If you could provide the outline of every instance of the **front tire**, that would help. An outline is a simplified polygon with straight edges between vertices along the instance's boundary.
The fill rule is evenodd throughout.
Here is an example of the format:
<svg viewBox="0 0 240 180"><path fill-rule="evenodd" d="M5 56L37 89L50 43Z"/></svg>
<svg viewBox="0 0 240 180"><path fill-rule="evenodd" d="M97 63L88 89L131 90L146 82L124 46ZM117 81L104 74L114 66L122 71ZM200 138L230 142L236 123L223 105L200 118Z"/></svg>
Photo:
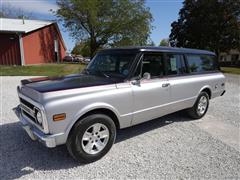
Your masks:
<svg viewBox="0 0 240 180"><path fill-rule="evenodd" d="M111 148L114 143L116 136L116 127L112 119L109 117L103 114L94 114L86 117L78 121L74 126L68 138L66 145L69 152L72 157L77 160L83 163L88 163L96 161L103 157Z"/></svg>
<svg viewBox="0 0 240 180"><path fill-rule="evenodd" d="M208 109L209 103L209 95L205 92L201 92L198 97L193 107L188 109L187 111L189 116L194 119L199 119L203 117L206 113Z"/></svg>

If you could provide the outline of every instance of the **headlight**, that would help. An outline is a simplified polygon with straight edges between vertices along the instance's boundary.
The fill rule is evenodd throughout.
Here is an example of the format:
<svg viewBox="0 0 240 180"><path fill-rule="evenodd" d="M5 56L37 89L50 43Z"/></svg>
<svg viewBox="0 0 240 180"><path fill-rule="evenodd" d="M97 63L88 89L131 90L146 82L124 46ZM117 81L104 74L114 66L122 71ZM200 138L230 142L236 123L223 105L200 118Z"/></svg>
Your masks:
<svg viewBox="0 0 240 180"><path fill-rule="evenodd" d="M42 125L43 120L42 115L40 111L37 111L36 116L36 118L39 124Z"/></svg>

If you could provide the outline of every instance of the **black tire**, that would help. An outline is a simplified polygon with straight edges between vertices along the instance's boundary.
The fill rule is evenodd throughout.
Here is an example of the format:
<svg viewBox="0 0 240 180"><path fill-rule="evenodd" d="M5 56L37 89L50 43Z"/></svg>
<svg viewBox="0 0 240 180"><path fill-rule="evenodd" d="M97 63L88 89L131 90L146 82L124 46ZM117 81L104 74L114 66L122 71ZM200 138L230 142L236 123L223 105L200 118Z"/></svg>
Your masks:
<svg viewBox="0 0 240 180"><path fill-rule="evenodd" d="M199 119L203 117L206 113L208 109L209 103L209 95L205 92L201 92L198 97L193 107L192 107L188 109L187 110L188 115L192 118L195 119ZM198 112L198 107L200 100L203 97L205 97L207 102L207 105L205 110L204 113L200 114Z"/></svg>
<svg viewBox="0 0 240 180"><path fill-rule="evenodd" d="M109 116L102 114L92 114L80 120L76 123L71 131L66 144L70 155L75 159L80 162L84 163L88 163L96 161L103 157L111 148L115 141L116 135L116 127L113 121ZM86 152L83 148L84 145L82 145L83 137L84 133L92 126L98 123L103 124L108 129L109 135L108 140L104 148L99 152L95 154L90 154Z"/></svg>

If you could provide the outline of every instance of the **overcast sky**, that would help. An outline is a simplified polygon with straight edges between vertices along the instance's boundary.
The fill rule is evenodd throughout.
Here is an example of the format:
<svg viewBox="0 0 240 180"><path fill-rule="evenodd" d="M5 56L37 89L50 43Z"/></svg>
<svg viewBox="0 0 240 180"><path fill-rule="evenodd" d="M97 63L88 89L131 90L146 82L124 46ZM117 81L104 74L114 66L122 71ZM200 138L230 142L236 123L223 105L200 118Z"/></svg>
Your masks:
<svg viewBox="0 0 240 180"><path fill-rule="evenodd" d="M171 28L171 22L178 19L178 13L182 5L183 0L146 0L146 6L149 7L154 19L153 25L154 27L150 36L156 45L159 45L161 39L168 38ZM9 5L15 8L19 8L31 14L35 17L39 19L48 20L54 20L57 18L48 10L55 10L59 7L56 4L56 0L0 0L0 6L2 9L5 5ZM72 49L75 43L74 39L71 38L66 30L61 24L59 24L64 40L68 50L69 51Z"/></svg>

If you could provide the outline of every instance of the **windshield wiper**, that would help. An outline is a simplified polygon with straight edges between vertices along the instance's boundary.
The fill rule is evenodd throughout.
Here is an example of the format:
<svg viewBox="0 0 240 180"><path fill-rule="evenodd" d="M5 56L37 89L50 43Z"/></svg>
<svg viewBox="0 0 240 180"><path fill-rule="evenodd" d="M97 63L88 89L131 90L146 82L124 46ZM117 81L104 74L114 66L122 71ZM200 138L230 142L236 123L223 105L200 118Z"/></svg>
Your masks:
<svg viewBox="0 0 240 180"><path fill-rule="evenodd" d="M90 69L84 69L84 73L88 74L89 75L93 73L91 72L99 74L105 77L109 78L110 76L105 73L105 72L98 70L91 71Z"/></svg>
<svg viewBox="0 0 240 180"><path fill-rule="evenodd" d="M83 72L89 75L90 74L90 70L88 69L84 69Z"/></svg>
<svg viewBox="0 0 240 180"><path fill-rule="evenodd" d="M109 76L104 72L99 70L96 72L98 72L102 75L108 78L111 76Z"/></svg>

